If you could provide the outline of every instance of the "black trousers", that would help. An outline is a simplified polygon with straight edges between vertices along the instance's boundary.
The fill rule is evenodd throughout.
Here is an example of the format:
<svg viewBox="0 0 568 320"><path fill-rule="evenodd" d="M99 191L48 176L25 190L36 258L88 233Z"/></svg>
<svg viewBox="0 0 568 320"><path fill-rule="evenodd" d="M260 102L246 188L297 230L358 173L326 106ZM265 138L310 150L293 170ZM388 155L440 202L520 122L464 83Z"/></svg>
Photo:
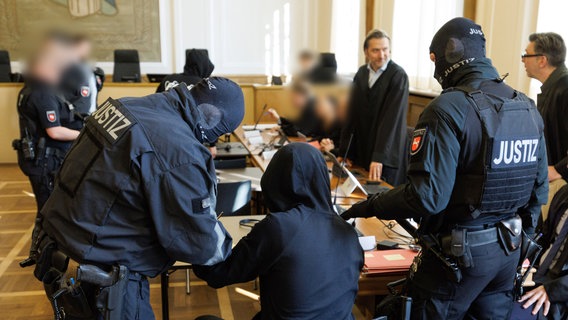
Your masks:
<svg viewBox="0 0 568 320"><path fill-rule="evenodd" d="M409 282L408 295L413 298L411 319L509 319L513 304L513 287L515 274L520 254L520 249L507 256L498 242L477 247L471 248L474 264L473 268L462 268L463 279L459 284L447 279L443 267L434 256L426 253L412 280Z"/></svg>
<svg viewBox="0 0 568 320"><path fill-rule="evenodd" d="M62 163L62 159L54 155L51 155L39 161L36 165L35 161L20 161L20 169L27 175L31 185L33 193L34 193L37 206L38 217L39 217L39 213L49 197L53 189L55 177Z"/></svg>

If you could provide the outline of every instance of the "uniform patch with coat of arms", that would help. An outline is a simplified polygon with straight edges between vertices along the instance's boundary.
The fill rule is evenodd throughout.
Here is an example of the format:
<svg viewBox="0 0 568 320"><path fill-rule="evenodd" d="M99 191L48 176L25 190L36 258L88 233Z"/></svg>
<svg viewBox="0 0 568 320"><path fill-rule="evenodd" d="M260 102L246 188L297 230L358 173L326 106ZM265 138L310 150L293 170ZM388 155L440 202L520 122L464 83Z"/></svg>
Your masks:
<svg viewBox="0 0 568 320"><path fill-rule="evenodd" d="M48 121L53 123L54 122L57 120L55 111L47 111L46 114Z"/></svg>
<svg viewBox="0 0 568 320"><path fill-rule="evenodd" d="M87 86L82 86L80 91L81 95L81 96L86 97L88 97L90 93L90 88Z"/></svg>
<svg viewBox="0 0 568 320"><path fill-rule="evenodd" d="M426 137L427 132L427 128L421 128L423 129L418 129L414 131L413 136L411 142L410 154L412 155L416 155L421 149L424 143L424 141Z"/></svg>

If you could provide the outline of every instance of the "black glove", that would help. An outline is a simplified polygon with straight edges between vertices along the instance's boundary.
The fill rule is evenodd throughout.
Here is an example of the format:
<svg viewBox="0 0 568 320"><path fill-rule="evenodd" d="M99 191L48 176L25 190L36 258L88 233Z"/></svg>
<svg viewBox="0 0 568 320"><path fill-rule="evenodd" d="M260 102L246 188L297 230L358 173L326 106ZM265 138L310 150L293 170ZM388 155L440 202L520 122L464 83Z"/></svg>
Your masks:
<svg viewBox="0 0 568 320"><path fill-rule="evenodd" d="M354 205L349 209L344 212L341 216L344 220L348 220L352 218L361 217L367 218L375 215L369 201L367 200L358 203Z"/></svg>

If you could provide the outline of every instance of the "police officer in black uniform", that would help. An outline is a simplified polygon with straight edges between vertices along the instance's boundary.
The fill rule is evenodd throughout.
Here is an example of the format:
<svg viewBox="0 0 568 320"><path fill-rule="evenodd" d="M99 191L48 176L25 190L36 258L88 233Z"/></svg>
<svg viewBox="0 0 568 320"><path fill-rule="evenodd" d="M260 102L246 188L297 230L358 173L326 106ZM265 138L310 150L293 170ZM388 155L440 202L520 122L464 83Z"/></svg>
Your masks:
<svg viewBox="0 0 568 320"><path fill-rule="evenodd" d="M101 91L105 80L105 75L103 70L97 67L92 67L89 63L89 59L91 48L91 43L88 37L81 34L71 36L73 56L73 62L65 71L62 77L61 86L63 97L73 110L78 117L86 118L90 114L96 110L98 93Z"/></svg>
<svg viewBox="0 0 568 320"><path fill-rule="evenodd" d="M407 293L413 298L411 317L415 319L508 319L513 300L512 290L518 261L521 228L531 235L537 223L541 205L546 202L548 189L546 152L542 120L532 100L503 83L489 59L485 57L485 39L480 26L465 18L455 18L444 25L435 35L430 46L431 60L435 62L435 76L445 91L430 103L421 115L412 139L410 164L408 170L409 183L355 205L343 215L344 218L376 216L382 219L414 218L420 221L420 234L431 235L440 251L423 250L413 266ZM440 252L443 257L437 257L434 252Z"/></svg>
<svg viewBox="0 0 568 320"><path fill-rule="evenodd" d="M40 49L30 63L29 70L24 87L19 93L17 106L19 118L20 134L20 139L14 141L13 146L17 150L19 166L25 175L29 178L36 200L38 211L37 219L41 218L39 212L50 195L53 188L54 175L58 170L65 154L82 127L82 121L75 116L61 97L58 88L62 72L68 63L70 56L70 43L68 38L61 34L50 34L41 45Z"/></svg>
<svg viewBox="0 0 568 320"><path fill-rule="evenodd" d="M223 134L232 132L240 123L244 115L243 95L239 86L230 80L222 78L209 78L189 88L183 83L168 91L139 98L108 99L88 118L81 134L67 156L58 176L54 191L42 210L44 236L54 242L59 250L81 264L85 271L78 272L75 280L97 286L96 306L106 319L154 319L150 305L148 277L154 277L169 269L176 260L194 264L209 265L223 261L231 252L231 238L217 218L215 212L217 182L212 157L203 143L213 141ZM40 274L47 267L37 265L35 275L47 284L51 283L50 273ZM65 305L68 314L76 304ZM56 287L45 291L58 293L60 288ZM40 256L37 261L53 261ZM47 251L40 245L40 254ZM56 295L49 295L53 301ZM95 305L91 299L89 305Z"/></svg>

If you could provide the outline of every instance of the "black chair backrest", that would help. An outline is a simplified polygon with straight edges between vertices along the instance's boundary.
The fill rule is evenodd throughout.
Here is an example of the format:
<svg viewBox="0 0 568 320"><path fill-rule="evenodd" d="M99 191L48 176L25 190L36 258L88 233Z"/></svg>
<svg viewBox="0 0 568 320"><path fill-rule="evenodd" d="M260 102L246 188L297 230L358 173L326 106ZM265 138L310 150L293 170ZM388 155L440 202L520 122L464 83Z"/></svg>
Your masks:
<svg viewBox="0 0 568 320"><path fill-rule="evenodd" d="M8 51L2 50L0 50L0 82L10 82L12 81L11 76L11 68L9 55Z"/></svg>
<svg viewBox="0 0 568 320"><path fill-rule="evenodd" d="M216 169L234 169L245 168L246 166L246 157L239 157L241 158L221 159L215 159L214 161L214 165Z"/></svg>
<svg viewBox="0 0 568 320"><path fill-rule="evenodd" d="M139 55L137 50L114 50L114 61L113 82L141 82L141 76Z"/></svg>
<svg viewBox="0 0 568 320"><path fill-rule="evenodd" d="M223 214L223 216L250 215L251 187L251 180L246 181L234 182L224 182L218 183L218 188L216 210L217 215Z"/></svg>

